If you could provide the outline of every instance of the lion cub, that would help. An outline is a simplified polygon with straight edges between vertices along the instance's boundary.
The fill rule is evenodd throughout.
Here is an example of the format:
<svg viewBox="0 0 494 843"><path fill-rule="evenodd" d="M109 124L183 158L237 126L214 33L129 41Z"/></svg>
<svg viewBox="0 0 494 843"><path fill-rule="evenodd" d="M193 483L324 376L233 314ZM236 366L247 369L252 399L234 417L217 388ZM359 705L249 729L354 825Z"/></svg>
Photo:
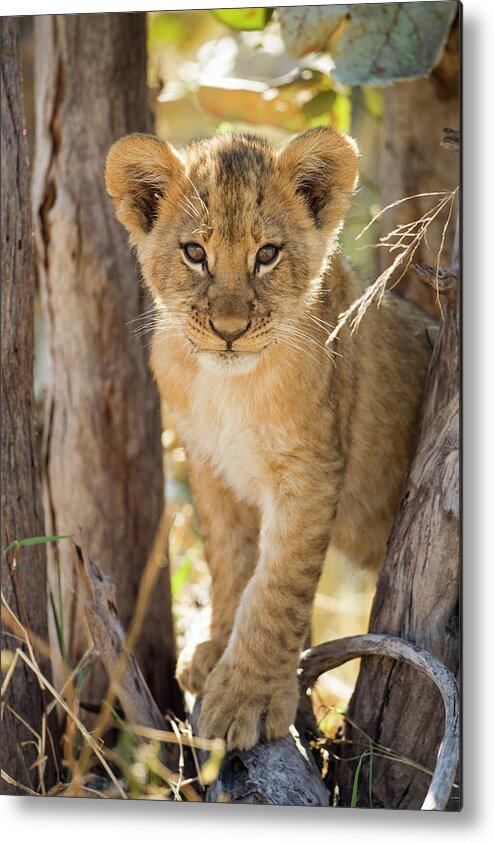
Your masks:
<svg viewBox="0 0 494 843"><path fill-rule="evenodd" d="M300 134L282 151L251 135L223 135L192 143L182 154L153 136L131 135L115 143L108 155L105 180L119 220L127 228L156 308L151 363L161 393L171 405L186 447L193 490L212 579L212 616L210 637L178 668L181 685L204 696L199 730L206 736L225 738L228 748L248 749L262 737L273 740L287 733L298 705L297 662L309 626L314 595L329 542L360 566L378 565L383 556L406 473L429 355L424 319L417 309L391 294L369 310L355 335L343 330L333 350L323 344L338 315L362 293L362 284L341 257L336 240L357 182L357 146L351 138L329 127Z"/></svg>

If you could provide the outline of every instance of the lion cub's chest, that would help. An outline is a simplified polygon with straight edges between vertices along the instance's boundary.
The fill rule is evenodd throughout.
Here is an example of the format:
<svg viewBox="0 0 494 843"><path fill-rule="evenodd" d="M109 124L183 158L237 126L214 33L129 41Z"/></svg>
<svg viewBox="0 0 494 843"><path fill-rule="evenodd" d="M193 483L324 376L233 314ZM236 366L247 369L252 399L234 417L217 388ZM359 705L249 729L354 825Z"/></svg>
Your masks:
<svg viewBox="0 0 494 843"><path fill-rule="evenodd" d="M261 410L255 398L236 388L205 378L196 385L189 413L178 418L179 426L191 459L203 457L208 460L217 474L230 486L238 498L254 505L260 505L265 494L273 486L273 463L275 459L276 441L280 434L279 427L263 420Z"/></svg>

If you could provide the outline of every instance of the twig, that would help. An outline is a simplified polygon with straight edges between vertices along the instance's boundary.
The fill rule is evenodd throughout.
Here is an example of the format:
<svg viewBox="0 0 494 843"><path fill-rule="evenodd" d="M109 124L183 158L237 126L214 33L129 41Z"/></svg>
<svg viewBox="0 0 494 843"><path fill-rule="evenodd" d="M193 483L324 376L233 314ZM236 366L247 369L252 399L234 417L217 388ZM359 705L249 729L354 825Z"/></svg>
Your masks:
<svg viewBox="0 0 494 843"><path fill-rule="evenodd" d="M382 634L371 633L324 643L308 650L302 656L300 664L300 681L302 692L310 688L321 674L350 660L368 655L384 656L408 663L429 677L437 686L442 696L445 712L444 736L439 751L436 765L430 786L422 806L422 810L445 810L453 786L459 759L459 695L456 680L450 672L440 661L427 651L398 637Z"/></svg>
<svg viewBox="0 0 494 843"><path fill-rule="evenodd" d="M40 794L28 787L16 781L5 771L2 768L0 775L3 780L9 784L31 796L40 796Z"/></svg>

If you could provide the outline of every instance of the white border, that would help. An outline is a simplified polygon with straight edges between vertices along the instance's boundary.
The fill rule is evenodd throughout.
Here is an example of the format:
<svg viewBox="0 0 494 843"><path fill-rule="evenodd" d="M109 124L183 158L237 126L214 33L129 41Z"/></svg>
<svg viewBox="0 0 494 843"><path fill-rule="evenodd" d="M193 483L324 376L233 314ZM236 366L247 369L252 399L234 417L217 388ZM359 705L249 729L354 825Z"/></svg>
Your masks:
<svg viewBox="0 0 494 843"><path fill-rule="evenodd" d="M494 133L489 121L492 114L492 58L494 51L494 25L491 4L483 0L465 0L464 7L464 299L464 670L463 683L465 707L464 758L464 809L461 815L420 813L281 808L241 806L153 803L0 797L0 815L4 840L25 839L43 843L69 839L70 843L148 841L174 843L240 841L325 841L395 841L416 843L417 835L436 841L484 841L489 839L488 822L494 815L494 777L492 771L492 668L493 658L488 620L493 614L494 581L492 494L494 470L494 432L492 356L490 338L494 334L493 217L494 191L492 181ZM67 12L130 11L188 8L184 2L163 3L116 0L87 0L70 5L66 2L18 0L11 5L14 14L41 14ZM213 3L194 0L193 8L211 8ZM417 115L427 132L427 115ZM247 4L226 2L222 5L240 7ZM294 1L283 5L301 5Z"/></svg>

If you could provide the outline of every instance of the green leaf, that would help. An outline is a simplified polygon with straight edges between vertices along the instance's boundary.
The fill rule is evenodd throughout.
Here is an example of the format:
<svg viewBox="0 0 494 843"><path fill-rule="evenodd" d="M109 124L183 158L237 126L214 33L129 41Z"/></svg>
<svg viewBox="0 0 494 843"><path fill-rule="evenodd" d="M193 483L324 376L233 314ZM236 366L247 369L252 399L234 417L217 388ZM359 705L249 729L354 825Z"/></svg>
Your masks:
<svg viewBox="0 0 494 843"><path fill-rule="evenodd" d="M220 9L212 10L214 17L234 30L253 31L263 30L271 17L273 10L272 8L243 8L239 9Z"/></svg>
<svg viewBox="0 0 494 843"><path fill-rule="evenodd" d="M350 807L357 807L358 787L361 769L363 761L368 755L368 750L366 750L361 756L355 772L352 790L351 802Z"/></svg>
<svg viewBox="0 0 494 843"><path fill-rule="evenodd" d="M158 13L147 15L148 33L148 39L150 47L159 47L165 44L185 44L191 37L191 26L193 19L186 21L180 14L174 13L158 12Z"/></svg>
<svg viewBox="0 0 494 843"><path fill-rule="evenodd" d="M67 656L65 642L63 619L63 615L58 615L55 604L54 596L50 587L49 589L49 600L53 615L60 652L63 661L67 666Z"/></svg>
<svg viewBox="0 0 494 843"><path fill-rule="evenodd" d="M57 535L55 536L45 536L31 537L19 540L16 539L7 546L4 551L4 556L10 549L17 549L21 547L47 543L64 539L71 538L73 535Z"/></svg>
<svg viewBox="0 0 494 843"><path fill-rule="evenodd" d="M340 130L349 133L351 129L351 114L352 110L350 97L338 94L337 94L331 113L331 125L333 125Z"/></svg>
<svg viewBox="0 0 494 843"><path fill-rule="evenodd" d="M114 718L123 730L130 731L127 725L125 722L120 716L113 706L109 705L107 701L103 699L103 703L105 706L111 713Z"/></svg>
<svg viewBox="0 0 494 843"><path fill-rule="evenodd" d="M301 57L315 51L321 50L325 48L331 36L338 28L351 8L351 4L332 4L325 6L299 6L278 8L278 15L281 21L282 35L288 52L295 57Z"/></svg>
<svg viewBox="0 0 494 843"><path fill-rule="evenodd" d="M434 2L379 3L279 8L283 36L288 51L298 57L315 50L328 49L335 64L332 76L341 83L352 84L381 85L394 80L413 78L427 75L439 62L450 28L459 8L456 0L436 0Z"/></svg>
<svg viewBox="0 0 494 843"><path fill-rule="evenodd" d="M94 665L94 662L88 662L76 676L75 687L76 693L79 694L85 682L93 669Z"/></svg>
<svg viewBox="0 0 494 843"><path fill-rule="evenodd" d="M311 119L330 112L336 100L336 92L332 90L325 90L318 93L310 100L302 106L302 111L306 119Z"/></svg>

